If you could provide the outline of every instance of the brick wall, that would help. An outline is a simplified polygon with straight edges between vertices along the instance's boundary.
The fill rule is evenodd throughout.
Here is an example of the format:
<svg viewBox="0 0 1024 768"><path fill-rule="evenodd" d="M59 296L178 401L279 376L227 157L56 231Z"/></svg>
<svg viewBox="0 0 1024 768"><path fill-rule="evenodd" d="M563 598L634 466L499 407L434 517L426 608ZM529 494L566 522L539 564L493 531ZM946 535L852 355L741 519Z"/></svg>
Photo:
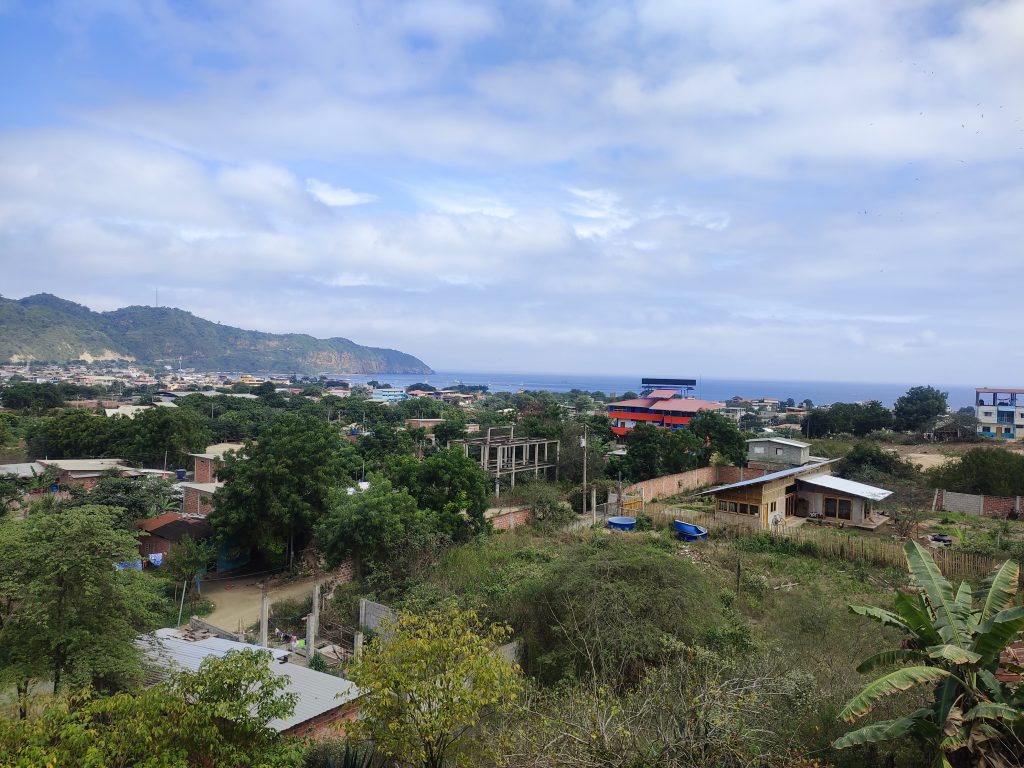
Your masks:
<svg viewBox="0 0 1024 768"><path fill-rule="evenodd" d="M339 738L345 735L345 724L354 721L358 715L358 702L349 702L334 709L311 718L288 729L282 733L291 736L318 738Z"/></svg>
<svg viewBox="0 0 1024 768"><path fill-rule="evenodd" d="M213 505L212 498L213 494L201 491L195 488L185 487L183 497L183 513L190 514L208 515L213 509Z"/></svg>
<svg viewBox="0 0 1024 768"><path fill-rule="evenodd" d="M731 466L709 466L682 473L664 476L634 484L623 489L625 494L642 493L645 500L649 501L656 498L662 498L692 491L716 485L728 484L764 476L769 470L763 469L754 469ZM778 471L779 467L775 467L770 471Z"/></svg>
<svg viewBox="0 0 1024 768"><path fill-rule="evenodd" d="M531 511L527 509L504 508L489 518L494 529L499 530L511 530L527 524L531 521Z"/></svg>
<svg viewBox="0 0 1024 768"><path fill-rule="evenodd" d="M200 457L195 457L194 472L194 482L201 483L208 483L216 481L216 461L212 459Z"/></svg>
<svg viewBox="0 0 1024 768"><path fill-rule="evenodd" d="M941 489L936 491L934 502L934 509L940 511L949 511L980 516L1005 518L1015 513L1019 514L1023 510L1021 497L1006 497L959 493Z"/></svg>

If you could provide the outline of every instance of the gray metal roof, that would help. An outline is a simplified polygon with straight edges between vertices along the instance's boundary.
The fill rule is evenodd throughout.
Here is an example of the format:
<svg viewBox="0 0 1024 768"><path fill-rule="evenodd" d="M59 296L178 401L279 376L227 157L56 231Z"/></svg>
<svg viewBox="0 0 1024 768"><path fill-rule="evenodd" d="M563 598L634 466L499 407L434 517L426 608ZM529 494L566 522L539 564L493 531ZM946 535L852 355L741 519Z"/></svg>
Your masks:
<svg viewBox="0 0 1024 768"><path fill-rule="evenodd" d="M727 490L769 482L816 469L832 463L837 460L832 459L820 463L803 465L771 473L755 478L731 484L715 487L702 492L705 494L712 494Z"/></svg>
<svg viewBox="0 0 1024 768"><path fill-rule="evenodd" d="M0 474L12 474L22 478L27 478L45 473L45 467L37 462L31 462L29 463L17 463L0 465Z"/></svg>
<svg viewBox="0 0 1024 768"><path fill-rule="evenodd" d="M268 661L270 672L287 679L285 692L297 694L296 706L291 716L270 721L269 726L278 732L282 732L350 702L360 696L360 691L351 681L294 664ZM157 630L157 633L141 636L135 640L152 668L146 682L152 683L168 678L173 670L197 671L205 657L221 657L244 648L266 650L256 645L226 641L213 642L214 638L197 641L190 641L171 636L165 631Z"/></svg>
<svg viewBox="0 0 1024 768"><path fill-rule="evenodd" d="M802 482L874 501L882 501L894 492L865 484L826 474L820 474L798 478Z"/></svg>
<svg viewBox="0 0 1024 768"><path fill-rule="evenodd" d="M811 447L809 443L802 442L785 438L770 436L772 437L760 437L746 440L747 443L766 442L778 443L789 446L801 448L806 448Z"/></svg>

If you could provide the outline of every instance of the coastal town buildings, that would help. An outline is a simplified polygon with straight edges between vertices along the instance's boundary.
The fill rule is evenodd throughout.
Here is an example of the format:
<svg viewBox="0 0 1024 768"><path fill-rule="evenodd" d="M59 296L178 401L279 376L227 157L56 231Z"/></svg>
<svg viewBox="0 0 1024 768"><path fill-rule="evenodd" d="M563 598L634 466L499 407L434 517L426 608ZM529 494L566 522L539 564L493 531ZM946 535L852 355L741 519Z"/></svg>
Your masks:
<svg viewBox="0 0 1024 768"><path fill-rule="evenodd" d="M977 429L979 435L983 437L1013 440L1024 438L1024 389L994 388L976 388L975 393L975 414L979 423Z"/></svg>

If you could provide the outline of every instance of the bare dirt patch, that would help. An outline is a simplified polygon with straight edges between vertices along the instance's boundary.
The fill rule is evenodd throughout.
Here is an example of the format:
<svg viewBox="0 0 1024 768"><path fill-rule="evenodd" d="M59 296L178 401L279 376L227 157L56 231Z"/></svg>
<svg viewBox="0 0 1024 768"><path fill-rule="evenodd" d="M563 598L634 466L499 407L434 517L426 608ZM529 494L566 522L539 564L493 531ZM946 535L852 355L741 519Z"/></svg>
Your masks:
<svg viewBox="0 0 1024 768"><path fill-rule="evenodd" d="M220 581L211 581L203 585L203 596L214 603L215 609L205 620L223 629L234 631L259 622L259 612L262 576L255 576L250 578ZM299 580L268 580L268 591L270 603L287 598L300 598L312 593L312 587L317 579L311 577Z"/></svg>

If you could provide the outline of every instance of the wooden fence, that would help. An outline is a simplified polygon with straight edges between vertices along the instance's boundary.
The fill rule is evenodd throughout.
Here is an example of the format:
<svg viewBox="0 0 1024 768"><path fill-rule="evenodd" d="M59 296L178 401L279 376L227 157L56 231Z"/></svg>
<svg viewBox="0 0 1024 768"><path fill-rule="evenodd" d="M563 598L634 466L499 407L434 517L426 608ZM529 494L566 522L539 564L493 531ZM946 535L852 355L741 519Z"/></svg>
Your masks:
<svg viewBox="0 0 1024 768"><path fill-rule="evenodd" d="M879 566L886 566L906 570L907 565L903 542L891 538L864 534L817 525L761 530L755 525L743 525L724 520L711 513L682 509L670 509L652 514L652 518L658 527L669 526L674 518L709 528L713 538L735 540L767 536L775 540L784 539L794 543L799 553L854 562L860 560ZM1003 562L987 556L960 552L955 549L940 548L930 550L941 572L950 580L969 579L974 587L979 587L982 579Z"/></svg>

